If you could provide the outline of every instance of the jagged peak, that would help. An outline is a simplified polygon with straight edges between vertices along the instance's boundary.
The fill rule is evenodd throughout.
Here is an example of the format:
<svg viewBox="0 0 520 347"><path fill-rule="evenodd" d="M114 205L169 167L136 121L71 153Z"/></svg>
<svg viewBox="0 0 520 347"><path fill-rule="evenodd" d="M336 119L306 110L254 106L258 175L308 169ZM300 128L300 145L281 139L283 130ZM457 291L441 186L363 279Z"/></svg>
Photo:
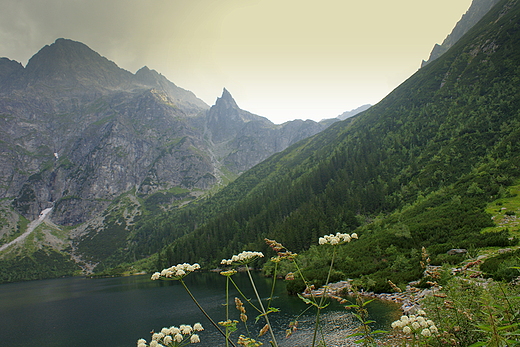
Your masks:
<svg viewBox="0 0 520 347"><path fill-rule="evenodd" d="M239 108L236 102L229 91L225 88L223 88L223 91L221 97L217 99L215 106L223 106L227 108L235 108L239 109Z"/></svg>

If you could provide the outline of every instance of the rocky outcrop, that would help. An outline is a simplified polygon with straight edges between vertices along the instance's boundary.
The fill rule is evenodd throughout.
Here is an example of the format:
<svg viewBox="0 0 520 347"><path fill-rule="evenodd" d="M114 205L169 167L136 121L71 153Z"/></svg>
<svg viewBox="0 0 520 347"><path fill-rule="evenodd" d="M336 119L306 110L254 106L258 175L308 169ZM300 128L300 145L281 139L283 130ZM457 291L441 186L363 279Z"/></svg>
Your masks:
<svg viewBox="0 0 520 347"><path fill-rule="evenodd" d="M305 121L296 120L277 125L265 118L240 109L230 93L224 88L222 95L210 109L207 114L206 131L206 137L214 149L215 154L222 159L222 163L235 174L239 174L266 159L273 154L279 152L298 141L316 134L333 123L320 123L309 120Z"/></svg>
<svg viewBox="0 0 520 347"><path fill-rule="evenodd" d="M428 60L422 62L421 67L423 67L439 57L447 51L467 32L486 14L487 14L492 7L501 0L474 0L466 13L462 17L460 21L456 25L452 31L446 38L441 45L435 44Z"/></svg>

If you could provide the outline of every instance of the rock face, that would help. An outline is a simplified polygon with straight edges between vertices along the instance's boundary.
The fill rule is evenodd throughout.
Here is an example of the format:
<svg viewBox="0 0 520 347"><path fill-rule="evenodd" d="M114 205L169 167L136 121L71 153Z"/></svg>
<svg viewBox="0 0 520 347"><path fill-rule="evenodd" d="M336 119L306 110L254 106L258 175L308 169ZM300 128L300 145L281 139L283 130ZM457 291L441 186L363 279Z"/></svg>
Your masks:
<svg viewBox="0 0 520 347"><path fill-rule="evenodd" d="M101 212L117 197L126 192L145 198L160 191L183 189L193 192L206 190L222 182L230 172L236 175L295 142L322 130L325 126L318 123L297 121L276 125L264 118L240 109L226 89L211 109L191 92L178 87L158 73L145 67L133 74L119 67L81 43L59 38L52 44L43 48L31 58L25 68L20 63L4 58L0 60L0 199L9 198L17 212L33 221L43 209L53 206L52 222L63 225L75 225L89 220Z"/></svg>
<svg viewBox="0 0 520 347"><path fill-rule="evenodd" d="M451 33L446 38L441 45L436 44L433 49L427 62L423 60L421 67L425 66L439 57L443 54L450 48L467 32L496 4L501 0L474 0L466 13L462 17L460 21L456 25Z"/></svg>
<svg viewBox="0 0 520 347"><path fill-rule="evenodd" d="M208 140L216 155L229 170L236 174L240 174L260 162L266 159L271 155L284 149L295 142L315 134L327 127L317 122L296 120L279 125L274 124L266 118L252 114L239 108L229 92L225 88L222 95L210 109L207 113L206 122L207 129L206 134Z"/></svg>

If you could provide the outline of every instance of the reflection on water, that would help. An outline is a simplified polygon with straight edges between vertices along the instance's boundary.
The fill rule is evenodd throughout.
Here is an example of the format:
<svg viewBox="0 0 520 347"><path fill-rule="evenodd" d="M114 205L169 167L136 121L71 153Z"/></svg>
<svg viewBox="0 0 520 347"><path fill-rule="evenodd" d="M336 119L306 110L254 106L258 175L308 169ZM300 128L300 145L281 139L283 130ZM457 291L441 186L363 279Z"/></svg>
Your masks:
<svg viewBox="0 0 520 347"><path fill-rule="evenodd" d="M225 346L223 339L199 311L181 285L175 281L151 281L148 275L127 277L99 279L70 278L25 282L0 285L0 339L2 347L23 347L27 346L52 347L112 347L135 346L138 338L150 339L150 330L158 331L164 326L200 323L207 329L200 334L201 340L200 347ZM283 281L279 281L272 306L280 309L279 313L269 315L280 345L288 347L310 346L314 321L312 310L300 317L298 331L287 340L284 336L289 323L307 307L299 298L285 294ZM215 321L225 320L225 278L215 273L194 273L184 278L191 291ZM348 346L353 345L344 339L356 326L351 314L336 302L332 302L322 316L325 326L325 333L331 340L328 346ZM371 318L378 322L377 328L387 328L398 313L396 304L375 302L369 306ZM232 277L249 299L255 297L245 273ZM254 278L260 293L268 296L273 280L256 275ZM265 324L261 321L254 325L255 311L246 305L250 331L257 331ZM231 299L231 319L238 319L238 314ZM239 295L233 288L230 292L231 298ZM246 331L242 330L234 333L236 337Z"/></svg>

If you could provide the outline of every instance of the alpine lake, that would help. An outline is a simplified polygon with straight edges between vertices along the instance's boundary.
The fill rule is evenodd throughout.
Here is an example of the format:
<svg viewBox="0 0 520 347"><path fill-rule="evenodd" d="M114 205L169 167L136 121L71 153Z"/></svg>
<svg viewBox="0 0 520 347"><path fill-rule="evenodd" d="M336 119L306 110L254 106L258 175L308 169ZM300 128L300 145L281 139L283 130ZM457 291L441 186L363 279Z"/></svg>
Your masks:
<svg viewBox="0 0 520 347"><path fill-rule="evenodd" d="M138 339L143 338L150 342L152 331L158 332L164 327L201 323L205 330L199 333L201 342L195 346L210 347L226 346L225 340L200 311L179 281L151 281L149 274L125 277L88 279L83 277L74 277L4 284L0 285L0 344L4 347L135 347ZM274 298L270 305L280 310L269 315L279 346L294 347L311 347L315 318L314 306L299 316L309 306L296 296L287 295L284 280L277 280ZM196 272L185 277L184 281L200 304L216 322L226 320L226 277L213 272L201 273ZM329 346L355 346L354 340L345 338L359 325L352 313L335 300L329 300L329 306L322 311L323 333ZM390 302L375 300L368 305L369 318L376 321L374 329L389 330L391 322L400 316L399 305ZM252 337L269 346L269 333L258 338L257 333L266 323L262 317L255 323L257 312L252 309L230 283L229 287L230 319L238 319L240 313L235 309L234 298L239 297L244 303L248 317L248 328ZM252 274L262 301L267 300L271 291L273 279L264 277L257 273ZM237 273L233 279L245 296L256 303L254 292L246 273ZM298 328L291 337L285 337L290 322L298 319ZM247 334L241 322L238 330L231 335L235 343L240 334ZM353 304L356 299L347 297Z"/></svg>

